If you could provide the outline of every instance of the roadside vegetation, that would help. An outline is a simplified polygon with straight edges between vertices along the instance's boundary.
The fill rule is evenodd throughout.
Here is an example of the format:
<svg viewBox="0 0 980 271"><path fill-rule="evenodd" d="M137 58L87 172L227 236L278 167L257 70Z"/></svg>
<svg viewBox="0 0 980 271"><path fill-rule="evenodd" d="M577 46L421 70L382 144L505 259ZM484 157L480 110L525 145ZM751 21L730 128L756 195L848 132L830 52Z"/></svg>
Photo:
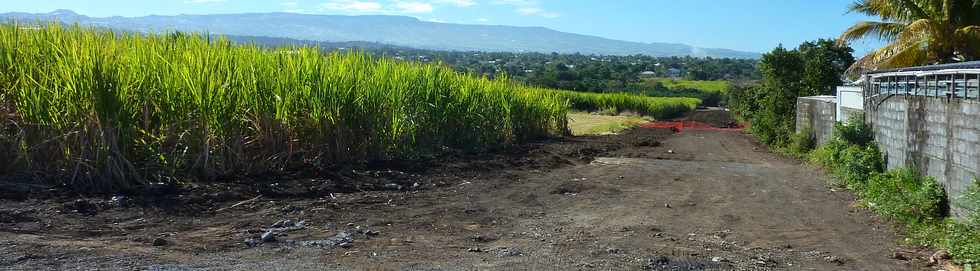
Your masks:
<svg viewBox="0 0 980 271"><path fill-rule="evenodd" d="M749 131L772 149L826 168L838 180L832 185L852 191L860 197L861 205L884 217L900 223L906 228L909 244L924 245L947 250L957 264L980 264L980 223L979 216L980 196L976 196L980 188L975 188L967 197L948 199L943 188L932 178L925 177L910 169L887 170L883 155L877 147L872 132L862 119L836 127L831 140L822 146L817 146L810 130L806 129L797 134L795 130L796 101L798 97L831 94L833 87L842 84L839 78L854 61L850 56L851 48L841 47L830 40L808 42L793 50L778 48L764 55L759 64L763 78L758 86L732 86L727 93L730 105L742 120L750 123ZM971 220L954 219L947 207L950 202L965 206Z"/></svg>
<svg viewBox="0 0 980 271"><path fill-rule="evenodd" d="M775 149L785 149L791 142L791 135L795 134L796 101L798 97L833 94L836 86L842 85L841 75L854 61L851 47L837 45L833 40L820 39L816 41L806 42L794 49L778 47L762 56L759 67L764 78L756 85L734 85L726 92L728 105L742 120L751 123L749 131L764 143Z"/></svg>
<svg viewBox="0 0 980 271"><path fill-rule="evenodd" d="M813 150L806 147L814 145L801 140L801 145L794 144L793 149L801 151L801 155L814 164L824 167L834 175L838 181L832 185L850 190L859 196L861 205L884 217L900 223L905 226L909 244L922 245L947 250L957 264L980 264L980 191L980 187L975 183L968 193L958 198L948 199L943 188L932 177L924 177L911 169L900 169L886 170L885 160L874 141L870 127L865 125L863 119L857 119L845 125L838 124L835 128L832 137L828 143ZM947 208L949 200L967 213L965 220L953 218ZM797 138L808 138L805 134Z"/></svg>
<svg viewBox="0 0 980 271"><path fill-rule="evenodd" d="M939 1L885 1L861 0L849 7L852 12L879 17L879 21L860 22L843 33L837 41L823 40L808 42L791 51L780 47L764 55L759 64L763 79L758 86L734 86L728 92L729 104L742 120L750 122L750 131L763 142L774 149L827 168L837 179L836 186L851 190L859 196L863 206L883 216L906 225L910 244L924 245L947 250L957 263L969 266L980 263L980 189L976 183L963 197L948 199L943 188L934 180L910 169L887 170L883 155L878 149L871 131L861 119L835 128L832 139L823 146L816 146L809 129L795 134L795 106L797 97L831 94L834 86L841 85L841 74L854 77L864 71L973 60L977 59L980 46L980 6L969 0ZM852 58L847 42L869 37L882 39L888 44L857 61ZM952 218L949 203L966 213L967 219Z"/></svg>
<svg viewBox="0 0 980 271"><path fill-rule="evenodd" d="M191 34L147 35L104 31L51 24L39 28L5 24L0 30L0 175L54 181L79 190L96 191L137 188L148 183L238 178L249 175L315 171L341 164L376 160L425 158L446 147L479 152L541 137L567 134L567 112L572 108L587 110L612 108L660 117L681 114L700 103L695 99L664 99L624 94L586 94L530 87L499 77L494 80L459 73L449 67L372 57L362 53L324 53L316 48L284 48L272 50L255 46L237 46L226 40Z"/></svg>

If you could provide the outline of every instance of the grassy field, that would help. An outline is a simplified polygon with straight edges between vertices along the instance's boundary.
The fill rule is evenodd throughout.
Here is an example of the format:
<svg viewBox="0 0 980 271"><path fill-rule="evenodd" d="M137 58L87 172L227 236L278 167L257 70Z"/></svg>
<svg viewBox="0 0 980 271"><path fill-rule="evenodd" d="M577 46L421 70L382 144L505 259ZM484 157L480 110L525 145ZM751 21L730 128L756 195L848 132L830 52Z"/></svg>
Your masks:
<svg viewBox="0 0 980 271"><path fill-rule="evenodd" d="M708 92L722 92L726 91L729 85L728 81L721 80L715 81L680 80L676 80L668 78L655 78L651 79L645 79L650 82L659 82L669 89L673 90L682 89L695 89Z"/></svg>
<svg viewBox="0 0 980 271"><path fill-rule="evenodd" d="M626 129L651 121L651 119L639 116L627 115L605 115L574 111L569 113L569 126L570 130L573 135L600 135L604 134L617 133Z"/></svg>
<svg viewBox="0 0 980 271"><path fill-rule="evenodd" d="M688 111L700 101L696 99L664 99L622 94L601 95L532 88L504 79L492 80L456 73L450 67L403 62L356 53L326 54L316 48L285 48L269 50L253 46L237 46L227 41L189 34L147 35L111 32L52 24L38 28L6 24L0 28L0 176L30 176L37 180L55 180L80 190L127 189L151 182L237 178L244 175L297 171L314 172L337 164L374 160L423 158L445 147L481 151L531 139L566 134L569 108L632 111L654 116L670 116Z"/></svg>
<svg viewBox="0 0 980 271"><path fill-rule="evenodd" d="M701 103L701 99L681 97L652 97L622 93L612 93L602 94L581 92L563 91L554 91L559 96L569 100L572 108L576 110L590 112L603 112L615 114L624 113L633 113L652 117L658 119L666 119L678 117L692 110Z"/></svg>

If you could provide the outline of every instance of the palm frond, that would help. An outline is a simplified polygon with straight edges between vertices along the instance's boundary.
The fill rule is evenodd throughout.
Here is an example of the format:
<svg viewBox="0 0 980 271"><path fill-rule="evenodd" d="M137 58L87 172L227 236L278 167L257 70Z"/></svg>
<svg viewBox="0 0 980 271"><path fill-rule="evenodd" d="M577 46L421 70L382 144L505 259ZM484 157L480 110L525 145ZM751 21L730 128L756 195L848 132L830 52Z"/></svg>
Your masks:
<svg viewBox="0 0 980 271"><path fill-rule="evenodd" d="M974 25L958 28L955 33L957 42L960 44L958 53L965 61L980 60L980 26Z"/></svg>
<svg viewBox="0 0 980 271"><path fill-rule="evenodd" d="M862 21L849 28L838 38L838 42L842 44L851 41L866 38L870 36L885 41L892 41L905 30L906 25L901 23L868 21Z"/></svg>
<svg viewBox="0 0 980 271"><path fill-rule="evenodd" d="M915 43L905 46L892 48L889 56L881 61L881 63L877 66L880 68L897 68L921 65L930 61L928 53L922 43Z"/></svg>

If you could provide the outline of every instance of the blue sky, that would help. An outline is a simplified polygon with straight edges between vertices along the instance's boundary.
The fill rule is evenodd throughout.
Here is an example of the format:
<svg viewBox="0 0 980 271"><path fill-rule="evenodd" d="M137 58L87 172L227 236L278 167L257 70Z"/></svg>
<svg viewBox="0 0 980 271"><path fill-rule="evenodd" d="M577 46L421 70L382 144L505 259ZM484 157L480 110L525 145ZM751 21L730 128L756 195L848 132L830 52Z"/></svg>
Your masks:
<svg viewBox="0 0 980 271"><path fill-rule="evenodd" d="M562 31L640 42L678 42L702 47L725 48L758 52L768 51L779 44L794 46L805 40L835 37L850 25L858 21L868 19L856 14L847 14L846 9L851 0L652 0L137 0L8 0L0 8L0 12L48 12L58 9L70 9L82 14L96 17L257 12L275 12L280 11L319 14L340 14L344 15L385 14L413 16L423 20L454 23L529 26L542 26ZM852 44L860 54L877 45L876 40Z"/></svg>

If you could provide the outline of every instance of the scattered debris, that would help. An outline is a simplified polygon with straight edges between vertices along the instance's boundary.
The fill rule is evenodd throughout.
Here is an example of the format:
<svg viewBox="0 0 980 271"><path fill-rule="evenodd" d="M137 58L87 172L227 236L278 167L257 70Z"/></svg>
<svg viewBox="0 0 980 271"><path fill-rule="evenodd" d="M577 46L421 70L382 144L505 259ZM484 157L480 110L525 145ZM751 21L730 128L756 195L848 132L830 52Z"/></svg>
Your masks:
<svg viewBox="0 0 980 271"><path fill-rule="evenodd" d="M229 210L243 205L252 203L257 201L263 197L260 195L248 200L242 201L228 207L222 208L215 211L216 212L221 212Z"/></svg>
<svg viewBox="0 0 980 271"><path fill-rule="evenodd" d="M720 263L700 260L673 260L665 256L655 256L647 259L646 270L697 270L716 269L722 266Z"/></svg>
<svg viewBox="0 0 980 271"><path fill-rule="evenodd" d="M824 260L830 263L837 264L835 265L841 266L845 264L846 263L845 259L842 258L837 256L830 255L825 257L824 256Z"/></svg>
<svg viewBox="0 0 980 271"><path fill-rule="evenodd" d="M117 207L128 207L131 203L131 202L128 197L126 197L122 195L116 195L111 198L108 203L110 206Z"/></svg>
<svg viewBox="0 0 980 271"><path fill-rule="evenodd" d="M393 183L389 183L384 185L384 188L388 190L398 191L402 190L403 187L400 185Z"/></svg>
<svg viewBox="0 0 980 271"><path fill-rule="evenodd" d="M262 234L260 239L261 241L266 243L271 242L275 242L276 240L276 235L277 235L276 231L272 230L269 230Z"/></svg>
<svg viewBox="0 0 980 271"><path fill-rule="evenodd" d="M77 200L67 203L63 206L65 210L85 215L89 215L89 216L97 214L99 210L97 205L87 200L83 199L77 199Z"/></svg>
<svg viewBox="0 0 980 271"><path fill-rule="evenodd" d="M929 263L932 264L941 264L943 261L951 259L948 251L946 250L939 250L932 254L929 259Z"/></svg>
<svg viewBox="0 0 980 271"><path fill-rule="evenodd" d="M495 253L497 257L514 257L523 255L523 254L519 249L515 248L502 247L495 250Z"/></svg>
<svg viewBox="0 0 980 271"><path fill-rule="evenodd" d="M913 259L918 258L917 256L921 255L921 253L914 251L905 250L901 249L897 249L899 250L894 251L892 255L893 259L905 261L909 261Z"/></svg>
<svg viewBox="0 0 980 271"><path fill-rule="evenodd" d="M284 228L291 227L295 226L295 223L291 220L287 219L285 220L281 220L270 226L273 228Z"/></svg>
<svg viewBox="0 0 980 271"><path fill-rule="evenodd" d="M343 231L331 237L325 239L319 240L302 241L298 245L311 248L326 249L330 249L338 247L344 248L348 248L352 246L354 241L352 232L347 231Z"/></svg>
<svg viewBox="0 0 980 271"><path fill-rule="evenodd" d="M480 234L482 235L477 235L472 238L474 242L485 243L493 242L499 239L498 237L489 235L484 235Z"/></svg>
<svg viewBox="0 0 980 271"><path fill-rule="evenodd" d="M244 244L245 244L247 248L253 248L258 246L261 244L261 240L251 238L244 240Z"/></svg>
<svg viewBox="0 0 980 271"><path fill-rule="evenodd" d="M165 246L169 244L169 241L163 238L157 238L153 240L152 245L153 246Z"/></svg>

